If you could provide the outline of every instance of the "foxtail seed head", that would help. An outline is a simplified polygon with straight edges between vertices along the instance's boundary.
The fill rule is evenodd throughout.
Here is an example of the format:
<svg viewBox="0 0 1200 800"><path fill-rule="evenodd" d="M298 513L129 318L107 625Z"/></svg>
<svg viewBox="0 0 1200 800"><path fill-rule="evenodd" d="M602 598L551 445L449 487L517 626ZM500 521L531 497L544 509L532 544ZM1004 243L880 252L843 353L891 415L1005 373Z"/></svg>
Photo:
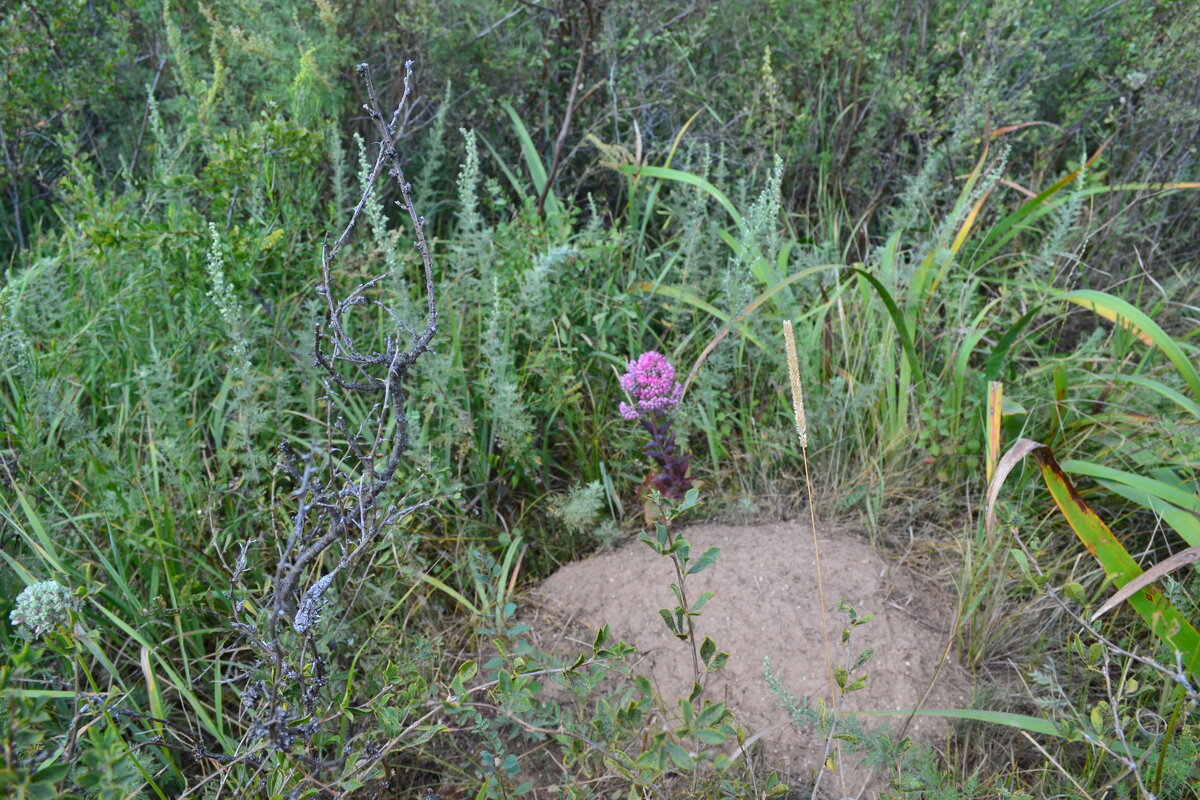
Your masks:
<svg viewBox="0 0 1200 800"><path fill-rule="evenodd" d="M802 387L799 372L798 361L792 324L789 320L783 322L786 353L787 357L796 430L802 449L807 449L808 434L806 417L804 408Z"/></svg>

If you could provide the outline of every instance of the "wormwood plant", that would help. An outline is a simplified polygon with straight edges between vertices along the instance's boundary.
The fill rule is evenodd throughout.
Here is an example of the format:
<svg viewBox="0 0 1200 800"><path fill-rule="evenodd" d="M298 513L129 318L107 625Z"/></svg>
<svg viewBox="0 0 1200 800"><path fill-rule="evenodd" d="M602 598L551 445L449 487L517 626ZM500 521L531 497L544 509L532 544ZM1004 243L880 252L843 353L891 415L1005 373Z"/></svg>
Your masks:
<svg viewBox="0 0 1200 800"><path fill-rule="evenodd" d="M362 565L395 525L431 500L405 504L393 495L409 442L405 405L409 372L428 349L439 325L431 255L396 148L400 121L410 99L408 66L402 96L390 118L383 114L366 64L357 67L368 97L367 111L379 134L379 150L369 180L340 237L322 248L322 275L315 291L325 309L312 352L328 395L323 448L306 453L286 440L279 448L279 469L291 481L296 508L282 535L273 543L274 575L253 566L254 540L245 541L227 566L229 585L224 597L235 642L200 661L176 663L143 643L143 634L106 609L102 597L87 598L141 650L149 715L137 710L140 697L104 682L119 673L101 637L81 616L75 625L72 596L43 582L18 607L12 621L45 641L75 675L64 690L43 696L11 685L25 682L41 655L27 648L0 671L7 721L28 729L18 737L4 736L0 788L21 797L132 796L143 789L159 799L202 791L205 797L334 798L365 785L391 751L420 744L441 729L430 721L440 706L428 701L427 686L417 671L388 664L364 682L359 660L371 637L347 657L339 657L339 636L329 626L336 592ZM384 171L398 184L400 204L411 220L425 297L423 322L415 327L382 302L367 300L388 274L373 277L341 295L335 265ZM216 303L229 303L218 254L209 259ZM56 728L49 700L74 702L65 734ZM238 360L251 358L247 342L241 341L228 354ZM388 323L378 344L365 342L382 319ZM227 686L236 689L241 711L229 708ZM211 702L200 700L200 685L212 687ZM55 543L43 537L52 562Z"/></svg>

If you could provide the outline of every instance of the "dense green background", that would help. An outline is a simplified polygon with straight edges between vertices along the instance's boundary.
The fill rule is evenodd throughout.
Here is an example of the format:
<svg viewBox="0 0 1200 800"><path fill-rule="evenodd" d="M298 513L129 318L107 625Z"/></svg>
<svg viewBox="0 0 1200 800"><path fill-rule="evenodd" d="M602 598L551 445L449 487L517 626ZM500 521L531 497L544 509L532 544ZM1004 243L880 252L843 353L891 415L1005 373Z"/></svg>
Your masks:
<svg viewBox="0 0 1200 800"><path fill-rule="evenodd" d="M1054 517L1034 474L1009 480L1010 524L998 540L984 539L976 524L983 488L986 381L1005 381L1004 435L1045 441L1083 477L1100 465L1125 472L1079 480L1133 553L1150 563L1197 543L1198 390L1157 345L1060 297L1087 288L1124 299L1153 319L1186 360L1197 363L1200 219L1194 187L1200 126L1200 20L1191 2L633 2L219 2L205 3L27 1L8 6L0 24L0 258L0 388L5 619L23 585L52 577L81 595L86 643L24 652L6 621L0 630L8 655L4 785L21 786L65 740L75 704L30 688L78 691L82 667L124 709L166 718L232 753L244 733L235 693L203 678L215 663L232 672L228 566L242 541L271 539L291 518L290 486L273 469L277 443L320 444L327 394L311 362L321 239L344 224L375 154L353 65L369 61L386 104L399 96L406 58L416 62L402 152L434 249L443 319L434 354L420 363L408 396L414 440L396 496L435 501L400 527L375 557L401 569L364 567L339 608L333 649L390 630L361 656L369 665L402 664L416 704L437 698L475 637L499 636L510 615L506 579L515 542L521 542L524 581L638 529L634 491L648 472L637 428L618 419L616 377L629 358L654 347L696 374L677 421L712 516L779 517L802 509L807 485L791 423L779 321L795 320L810 418L812 489L822 516L860 521L884 551L897 543L959 593L959 657L978 677L977 706L1086 725L1097 708L1126 726L1174 725L1159 794L1185 798L1200 720L1164 677L1133 662L1142 687L1112 701L1102 677L1075 654L1074 623L1046 592L1073 581L1094 600L1104 576ZM1139 792L1137 780L1087 743L1054 743L1063 771L1006 728L964 726L954 751L922 763L911 797L1073 792ZM390 269L386 299L403 315L420 308L418 263L392 204L395 188L382 184L340 266L346 287ZM128 796L145 782L124 749L152 724L121 714L87 730L68 773L35 784L97 796ZM506 785L466 733L439 735L391 760L395 786L493 792ZM143 747L137 755L170 797L214 774L217 764ZM1104 628L1108 640L1153 655L1155 643L1125 615ZM1197 572L1186 569L1167 585L1177 606L1196 620ZM293 764L275 764L279 795L307 785ZM272 572L268 547L247 584L264 592ZM709 771L689 791L726 797ZM1145 779L1153 784L1159 752L1146 742ZM1133 486L1134 472L1180 493Z"/></svg>

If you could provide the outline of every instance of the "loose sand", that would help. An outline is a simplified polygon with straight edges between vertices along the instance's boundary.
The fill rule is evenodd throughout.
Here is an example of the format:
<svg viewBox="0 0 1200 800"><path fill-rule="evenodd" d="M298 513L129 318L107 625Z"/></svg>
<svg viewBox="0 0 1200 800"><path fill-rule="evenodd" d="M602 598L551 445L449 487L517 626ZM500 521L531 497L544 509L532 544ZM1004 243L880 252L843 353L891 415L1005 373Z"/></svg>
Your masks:
<svg viewBox="0 0 1200 800"><path fill-rule="evenodd" d="M829 687L812 538L807 524L787 522L747 527L703 525L683 529L695 557L712 545L722 548L717 564L687 580L689 600L708 590L715 594L695 623L701 640L706 635L731 656L726 669L707 678L706 697L726 702L748 733L764 732L755 745L763 765L799 780L811 779L820 767L824 739L813 732L798 733L763 678L763 659L769 657L774 672L794 695L829 698ZM949 658L943 660L950 634L952 601L945 593L882 559L862 536L843 528L820 537L821 569L835 663L842 664L868 647L874 650L866 689L850 694L842 707L858 710L911 709L923 701L926 708L964 708L969 693L963 671ZM636 540L562 568L525 599L523 621L531 625L537 645L552 651L578 653L589 632L604 624L638 650L633 660L635 674L648 676L672 709L692 686L691 647L668 632L657 609L675 606L669 586L676 578L671 562ZM821 786L832 795L872 796L887 783L846 758L839 775L825 774ZM917 743L937 744L946 735L946 724L938 718L914 717L906 731ZM850 656L837 645L846 618L836 610L842 598L861 615L876 615L853 633ZM890 720L894 731L904 723L905 716Z"/></svg>

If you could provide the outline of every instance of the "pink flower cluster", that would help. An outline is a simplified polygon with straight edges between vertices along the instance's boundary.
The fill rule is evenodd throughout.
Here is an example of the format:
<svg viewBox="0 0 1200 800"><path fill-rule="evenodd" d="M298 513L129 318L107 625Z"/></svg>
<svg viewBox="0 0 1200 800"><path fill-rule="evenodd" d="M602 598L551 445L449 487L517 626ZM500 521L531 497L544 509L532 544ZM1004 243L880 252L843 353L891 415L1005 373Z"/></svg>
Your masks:
<svg viewBox="0 0 1200 800"><path fill-rule="evenodd" d="M643 415L658 415L676 406L682 398L683 386L675 380L675 369L664 356L656 351L648 351L629 363L628 372L620 377L620 387L636 402L632 404L620 403L618 409L622 418L633 421Z"/></svg>

